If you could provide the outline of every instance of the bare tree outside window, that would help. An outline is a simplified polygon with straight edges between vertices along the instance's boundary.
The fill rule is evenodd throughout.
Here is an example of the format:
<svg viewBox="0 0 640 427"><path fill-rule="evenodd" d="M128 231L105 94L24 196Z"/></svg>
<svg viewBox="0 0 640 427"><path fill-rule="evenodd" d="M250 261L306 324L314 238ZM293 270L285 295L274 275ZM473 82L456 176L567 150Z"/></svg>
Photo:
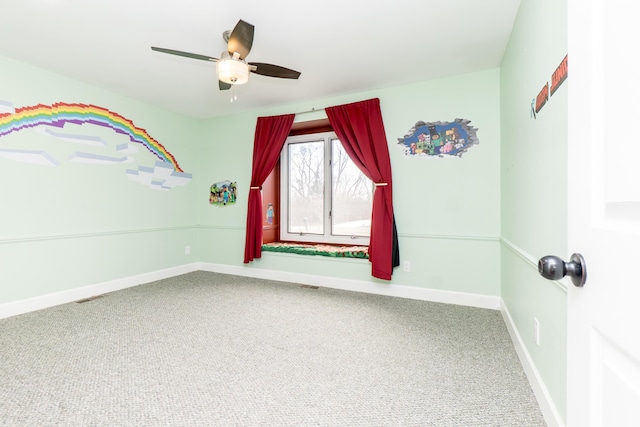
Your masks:
<svg viewBox="0 0 640 427"><path fill-rule="evenodd" d="M282 239L314 242L367 244L370 231L373 190L373 183L356 167L332 131L327 133L290 137L285 144L283 163L283 183L281 195L286 207L282 212L284 217L281 223L287 225L283 229Z"/></svg>
<svg viewBox="0 0 640 427"><path fill-rule="evenodd" d="M319 141L288 144L289 154L289 214L288 229L290 233L304 233L323 234L324 230L324 141Z"/></svg>
<svg viewBox="0 0 640 427"><path fill-rule="evenodd" d="M339 140L335 139L332 142L332 235L369 236L370 230L373 189L373 184L356 166L348 156Z"/></svg>

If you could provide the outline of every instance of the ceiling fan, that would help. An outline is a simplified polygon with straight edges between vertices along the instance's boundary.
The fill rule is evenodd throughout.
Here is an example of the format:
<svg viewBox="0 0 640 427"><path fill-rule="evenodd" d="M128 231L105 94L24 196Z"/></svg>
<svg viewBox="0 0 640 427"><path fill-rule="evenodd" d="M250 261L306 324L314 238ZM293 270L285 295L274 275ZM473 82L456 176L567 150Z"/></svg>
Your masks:
<svg viewBox="0 0 640 427"><path fill-rule="evenodd" d="M270 77L293 79L298 79L301 73L297 71L280 66L266 63L254 62L246 62L246 58L251 50L254 36L254 26L240 19L234 29L223 33L223 38L227 43L227 51L223 51L220 58L158 47L150 47L154 51L201 60L216 62L216 69L220 90L229 90L233 85L247 84L249 77L249 72Z"/></svg>

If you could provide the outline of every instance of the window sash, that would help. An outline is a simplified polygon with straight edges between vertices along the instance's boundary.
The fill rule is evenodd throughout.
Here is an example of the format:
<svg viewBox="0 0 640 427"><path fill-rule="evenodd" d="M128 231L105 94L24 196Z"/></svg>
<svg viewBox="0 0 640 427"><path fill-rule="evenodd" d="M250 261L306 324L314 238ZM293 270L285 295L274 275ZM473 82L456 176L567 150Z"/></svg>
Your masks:
<svg viewBox="0 0 640 427"><path fill-rule="evenodd" d="M369 236L332 235L331 217L332 207L332 168L330 159L332 158L332 142L337 139L335 132L324 132L320 133L292 136L287 139L281 153L281 187L280 191L281 207L280 238L284 241L292 241L314 243L325 243L359 245L369 245ZM324 178L323 189L323 200L322 215L324 227L321 233L290 232L289 227L291 200L289 193L290 184L289 167L289 153L291 144L305 143L322 141L324 145L324 157L323 174Z"/></svg>

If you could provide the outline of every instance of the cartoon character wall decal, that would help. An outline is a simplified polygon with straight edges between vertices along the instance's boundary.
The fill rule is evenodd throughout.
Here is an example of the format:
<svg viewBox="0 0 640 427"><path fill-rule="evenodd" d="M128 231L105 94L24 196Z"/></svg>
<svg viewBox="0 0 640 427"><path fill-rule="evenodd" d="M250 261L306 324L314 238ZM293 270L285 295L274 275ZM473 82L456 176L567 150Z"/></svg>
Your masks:
<svg viewBox="0 0 640 427"><path fill-rule="evenodd" d="M236 203L237 195L237 182L233 182L228 180L211 184L210 190L209 203L213 205L224 206L231 205Z"/></svg>
<svg viewBox="0 0 640 427"><path fill-rule="evenodd" d="M469 125L470 120L460 119L456 119L452 122L428 122L419 121L413 126L403 138L398 138L398 144L402 146L405 155L410 156L437 157L452 156L461 157L472 146L480 143L476 135L477 129Z"/></svg>
<svg viewBox="0 0 640 427"><path fill-rule="evenodd" d="M274 209L272 203L268 203L268 206L266 210L266 223L270 225L273 225L274 213Z"/></svg>

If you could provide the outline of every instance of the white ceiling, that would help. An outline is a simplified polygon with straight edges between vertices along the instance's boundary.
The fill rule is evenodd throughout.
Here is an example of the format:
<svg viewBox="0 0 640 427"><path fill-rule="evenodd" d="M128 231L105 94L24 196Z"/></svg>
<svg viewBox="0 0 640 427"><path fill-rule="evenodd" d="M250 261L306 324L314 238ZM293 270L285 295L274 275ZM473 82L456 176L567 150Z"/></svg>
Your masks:
<svg viewBox="0 0 640 427"><path fill-rule="evenodd" d="M5 0L0 8L0 55L16 59L137 99L196 118L206 118L312 99L392 86L492 68L499 67L521 0L401 0L387 1L355 0L327 0L312 2L301 0L236 0L224 2L211 0ZM233 28L240 18L255 26L255 39L247 61L270 63L301 71L299 80L280 79L251 74L249 83L237 88L238 101L229 103L229 91L219 92L215 73L215 63L153 52L150 45L218 57L226 47L222 33Z"/></svg>

